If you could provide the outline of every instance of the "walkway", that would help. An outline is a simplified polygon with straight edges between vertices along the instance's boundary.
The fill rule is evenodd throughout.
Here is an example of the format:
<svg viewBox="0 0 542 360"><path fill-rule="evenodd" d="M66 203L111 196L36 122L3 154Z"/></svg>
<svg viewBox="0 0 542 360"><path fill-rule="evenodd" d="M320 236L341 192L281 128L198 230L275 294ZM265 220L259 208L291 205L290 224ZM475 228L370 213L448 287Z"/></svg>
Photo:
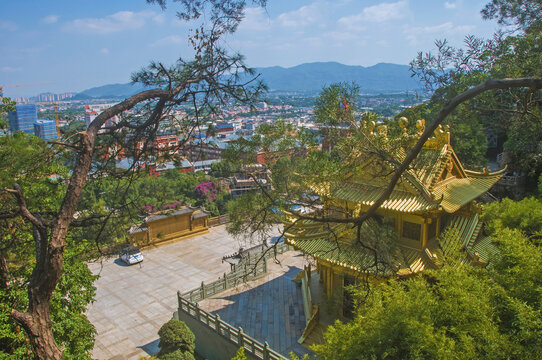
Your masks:
<svg viewBox="0 0 542 360"><path fill-rule="evenodd" d="M304 261L303 256L296 252L291 251L278 257L280 264L274 263L272 259L268 261L268 271L267 275L199 302L200 307L207 311L220 314L221 319L234 326L242 327L244 332L263 343L267 341L271 348L286 356L292 351L299 356L310 352L308 349L298 344L297 340L303 332L305 325L302 296L300 286L292 281L303 267Z"/></svg>
<svg viewBox="0 0 542 360"><path fill-rule="evenodd" d="M187 291L200 285L202 281L212 281L230 271L230 264L221 262L222 256L236 252L240 246L247 248L247 244L240 244L227 233L224 225L211 228L209 233L151 249L143 251L145 259L140 265L127 266L115 259L106 259L99 263L90 263L89 267L94 274L100 274L100 278L94 283L97 288L96 300L87 311L88 318L96 327L97 335L92 357L98 360L114 359L119 360L130 360L154 354L158 349L158 340L157 331L164 323L171 319L173 313L177 308L177 291Z"/></svg>

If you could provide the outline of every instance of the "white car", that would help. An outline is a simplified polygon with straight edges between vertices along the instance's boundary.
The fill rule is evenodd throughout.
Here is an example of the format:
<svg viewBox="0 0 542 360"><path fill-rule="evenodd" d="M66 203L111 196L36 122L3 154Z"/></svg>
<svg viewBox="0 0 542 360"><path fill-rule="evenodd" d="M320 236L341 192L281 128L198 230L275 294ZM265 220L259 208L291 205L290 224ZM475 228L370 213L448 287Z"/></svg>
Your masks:
<svg viewBox="0 0 542 360"><path fill-rule="evenodd" d="M129 265L139 263L143 261L143 256L138 248L134 246L130 246L123 249L122 250L119 255L119 259Z"/></svg>

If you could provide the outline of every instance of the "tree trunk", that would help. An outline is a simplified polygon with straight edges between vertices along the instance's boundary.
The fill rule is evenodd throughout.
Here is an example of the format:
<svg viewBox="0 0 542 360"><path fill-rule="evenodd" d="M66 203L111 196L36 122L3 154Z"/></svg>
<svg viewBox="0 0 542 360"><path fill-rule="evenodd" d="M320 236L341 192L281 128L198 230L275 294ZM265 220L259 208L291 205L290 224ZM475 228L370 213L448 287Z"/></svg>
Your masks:
<svg viewBox="0 0 542 360"><path fill-rule="evenodd" d="M99 129L107 119L133 107L142 101L171 94L160 89L141 92L102 112L89 126L86 132L81 133L80 149L72 175L58 215L50 229L45 225L39 216L35 216L28 210L22 189L16 183L10 193L15 195L18 201L21 215L34 225L34 237L36 244L36 263L28 287L29 306L26 312L12 310L10 316L23 327L27 334L36 359L45 360L51 359L58 360L63 359L63 349L59 348L55 341L52 331L52 322L50 316L50 300L61 276L63 264L63 255L66 235L76 209L77 203L91 166L95 140ZM160 114L154 114L155 121L159 120ZM163 109L164 99L160 103ZM176 92L181 91L179 86Z"/></svg>
<svg viewBox="0 0 542 360"><path fill-rule="evenodd" d="M36 359L46 359L59 360L63 359L63 352L56 343L52 331L52 323L50 319L50 308L49 301L43 301L36 304L31 304L32 310L26 313L16 311L12 311L11 316L23 327L27 334L28 338ZM31 303L35 303L38 299L34 297Z"/></svg>

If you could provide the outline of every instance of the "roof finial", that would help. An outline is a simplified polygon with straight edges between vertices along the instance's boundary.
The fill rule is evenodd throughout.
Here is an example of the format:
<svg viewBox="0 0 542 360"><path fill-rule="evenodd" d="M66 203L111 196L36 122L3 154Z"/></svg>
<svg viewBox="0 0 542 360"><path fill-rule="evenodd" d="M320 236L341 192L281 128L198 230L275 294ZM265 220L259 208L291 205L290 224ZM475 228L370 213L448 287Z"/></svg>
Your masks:
<svg viewBox="0 0 542 360"><path fill-rule="evenodd" d="M425 130L425 119L418 119L416 123L416 127L419 135L421 135Z"/></svg>
<svg viewBox="0 0 542 360"><path fill-rule="evenodd" d="M399 120L399 125L401 129L403 135L407 135L408 119L409 118L404 117L400 117Z"/></svg>
<svg viewBox="0 0 542 360"><path fill-rule="evenodd" d="M378 132L378 135L385 138L387 137L387 126L385 125L381 125L377 128Z"/></svg>

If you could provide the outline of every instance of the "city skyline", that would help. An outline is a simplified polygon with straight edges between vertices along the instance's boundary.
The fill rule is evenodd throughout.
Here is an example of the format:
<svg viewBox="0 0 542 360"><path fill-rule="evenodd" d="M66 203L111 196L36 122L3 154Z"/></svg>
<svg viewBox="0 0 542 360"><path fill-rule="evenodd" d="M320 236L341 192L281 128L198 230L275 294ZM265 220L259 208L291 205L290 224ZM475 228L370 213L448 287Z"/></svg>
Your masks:
<svg viewBox="0 0 542 360"><path fill-rule="evenodd" d="M114 83L130 82L130 75L153 60L168 63L174 62L179 56L190 58L190 48L187 39L191 29L201 22L184 24L175 17L176 4L171 2L165 11L144 1L95 1L91 3L60 1L45 5L35 0L0 4L0 47L4 55L0 61L0 84L49 83L30 87L4 88L5 96L30 96L43 92L78 92L91 87ZM226 38L225 46L232 52L238 51L245 55L247 64L254 67L280 66L289 67L308 62L335 61L349 65L369 66L382 62L406 64L420 51L433 50L433 40L447 38L452 45L460 46L465 35L470 34L486 38L491 36L496 28L496 22L482 20L479 11L487 1L419 1L411 0L389 1L292 1L269 1L267 8L249 7L244 20L236 33Z"/></svg>

